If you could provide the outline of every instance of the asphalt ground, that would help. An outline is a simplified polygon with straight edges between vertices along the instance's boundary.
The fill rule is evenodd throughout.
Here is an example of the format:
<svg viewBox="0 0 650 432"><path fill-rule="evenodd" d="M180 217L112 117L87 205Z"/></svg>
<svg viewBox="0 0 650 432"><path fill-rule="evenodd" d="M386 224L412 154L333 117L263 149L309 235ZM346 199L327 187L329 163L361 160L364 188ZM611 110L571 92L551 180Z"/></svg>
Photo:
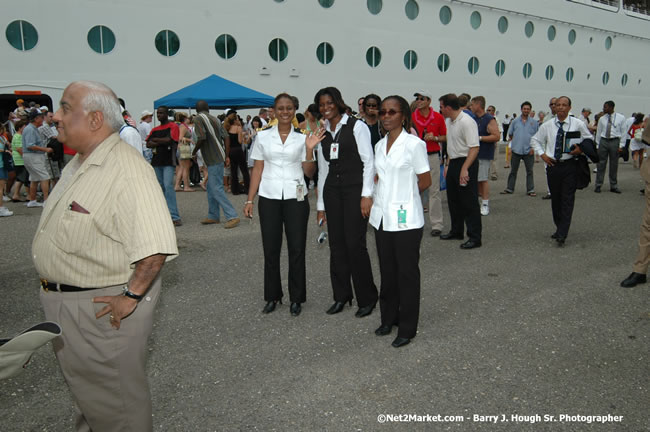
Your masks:
<svg viewBox="0 0 650 432"><path fill-rule="evenodd" d="M549 235L554 232L549 201L540 199L545 191L543 164L535 163L536 199L525 195L523 164L514 195L501 195L508 174L499 160L497 181L491 181L490 215L483 218L483 248L461 251L458 241L444 241L430 237L427 224L421 250L421 310L418 335L410 345L397 349L389 346L396 333L382 337L373 335L381 320L377 309L367 318L355 318L356 305L333 317L324 312L332 304L327 246L318 246L314 193L307 249L308 280L307 299L300 317L290 317L286 289L286 247L281 255L286 303L268 315L263 315L263 258L258 218L227 231L222 225L203 226L198 222L208 214L205 192L177 193L184 226L177 228L180 256L163 268L163 292L156 315L148 364L156 431L372 431L376 430L549 431L650 431L650 312L648 284L627 290L618 285L631 271L644 207L639 172L629 164L619 166L620 195L610 193L607 181L601 194L593 193L593 185L577 193L572 225L565 248L558 248ZM37 351L23 374L0 383L0 431L64 431L73 429L73 403L49 345ZM12 335L44 319L38 299L38 277L30 257L31 242L42 210L9 203L16 216L0 219L2 246L0 265L0 337ZM376 283L380 280L373 234L369 230L368 245ZM559 416L622 416L622 420L599 423L585 417L561 421ZM424 416L418 421L383 416L402 414ZM462 416L461 420L434 422L436 416ZM245 196L230 197L241 213ZM450 227L444 193L445 232ZM495 423L474 416L499 416Z"/></svg>

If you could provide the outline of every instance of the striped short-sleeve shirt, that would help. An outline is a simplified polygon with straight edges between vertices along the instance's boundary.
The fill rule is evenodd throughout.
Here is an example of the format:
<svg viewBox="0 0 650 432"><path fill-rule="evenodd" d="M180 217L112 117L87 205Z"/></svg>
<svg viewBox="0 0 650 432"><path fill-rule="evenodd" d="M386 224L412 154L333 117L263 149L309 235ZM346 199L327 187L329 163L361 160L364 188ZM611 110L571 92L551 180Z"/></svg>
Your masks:
<svg viewBox="0 0 650 432"><path fill-rule="evenodd" d="M168 255L168 260L178 255L175 232L165 200L152 168L133 147L120 139L118 134L114 133L97 146L83 163L78 154L64 169L61 179L48 198L32 246L32 257L40 277L52 282L88 288L96 288L127 283L137 261L156 254Z"/></svg>

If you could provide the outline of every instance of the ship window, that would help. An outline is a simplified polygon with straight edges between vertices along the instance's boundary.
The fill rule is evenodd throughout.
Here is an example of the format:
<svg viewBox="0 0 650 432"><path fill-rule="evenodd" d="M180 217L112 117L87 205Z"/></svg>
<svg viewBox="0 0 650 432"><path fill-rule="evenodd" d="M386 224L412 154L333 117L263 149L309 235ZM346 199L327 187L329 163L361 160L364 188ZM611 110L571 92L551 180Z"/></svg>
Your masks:
<svg viewBox="0 0 650 432"><path fill-rule="evenodd" d="M90 29L87 35L87 41L92 50L98 53L103 54L111 52L115 45L115 35L109 28L101 25L97 25Z"/></svg>
<svg viewBox="0 0 650 432"><path fill-rule="evenodd" d="M529 38L531 38L533 36L534 32L534 24L530 21L528 21L525 25L525 35Z"/></svg>
<svg viewBox="0 0 650 432"><path fill-rule="evenodd" d="M555 26L552 25L548 27L547 36L549 41L553 41L555 39L556 35L556 30Z"/></svg>
<svg viewBox="0 0 650 432"><path fill-rule="evenodd" d="M471 57L468 62L468 68L469 72L473 75L477 73L479 69L479 60L475 57Z"/></svg>
<svg viewBox="0 0 650 432"><path fill-rule="evenodd" d="M376 15L380 13L383 7L382 0L367 0L367 7L370 13L374 15Z"/></svg>
<svg viewBox="0 0 650 432"><path fill-rule="evenodd" d="M285 1L283 0L275 0L275 2L281 3Z"/></svg>
<svg viewBox="0 0 650 432"><path fill-rule="evenodd" d="M440 10L439 15L440 20L443 25L445 25L449 24L452 18L452 13L451 9L447 6L443 6Z"/></svg>
<svg viewBox="0 0 650 432"><path fill-rule="evenodd" d="M408 0L405 6L405 12L408 18L412 20L416 19L419 13L419 7L416 1L414 0Z"/></svg>
<svg viewBox="0 0 650 432"><path fill-rule="evenodd" d="M366 53L366 58L368 65L374 68L378 66L380 64L381 60L381 54L380 50L376 47L373 46L368 49Z"/></svg>
<svg viewBox="0 0 650 432"><path fill-rule="evenodd" d="M586 80L590 80L591 76L591 75L592 74L588 73L586 78L588 79Z"/></svg>
<svg viewBox="0 0 650 432"><path fill-rule="evenodd" d="M450 62L450 58L445 52L438 57L437 63L438 69L442 72L446 72L449 68Z"/></svg>
<svg viewBox="0 0 650 432"><path fill-rule="evenodd" d="M333 58L334 52L332 45L327 42L323 42L318 45L316 52L317 57L320 63L324 64L328 64L332 62Z"/></svg>
<svg viewBox="0 0 650 432"><path fill-rule="evenodd" d="M217 53L221 58L228 59L232 58L236 54L237 50L237 44L235 40L231 35L227 34L222 34L216 39L215 44L215 49Z"/></svg>
<svg viewBox="0 0 650 432"><path fill-rule="evenodd" d="M621 84L623 88L624 87L627 85L628 79L628 75L624 73L622 76L621 80Z"/></svg>
<svg viewBox="0 0 650 432"><path fill-rule="evenodd" d="M495 65L495 69L496 75L500 77L503 76L503 75L505 71L505 64L504 60L498 60Z"/></svg>
<svg viewBox="0 0 650 432"><path fill-rule="evenodd" d="M606 50L610 50L612 45L612 38L608 36L605 40L605 46Z"/></svg>
<svg viewBox="0 0 650 432"><path fill-rule="evenodd" d="M609 81L609 74L608 72L604 72L602 78L603 85L607 85Z"/></svg>
<svg viewBox="0 0 650 432"><path fill-rule="evenodd" d="M175 55L178 51L180 47L180 41L176 33L170 30L162 30L156 35L155 40L155 46L159 53L165 56L171 56Z"/></svg>
<svg viewBox="0 0 650 432"><path fill-rule="evenodd" d="M548 65L545 71L545 76L547 80L552 80L554 75L554 68L552 65Z"/></svg>
<svg viewBox="0 0 650 432"><path fill-rule="evenodd" d="M568 40L571 45L573 45L575 42L576 38L576 34L575 30L571 29L568 35Z"/></svg>
<svg viewBox="0 0 650 432"><path fill-rule="evenodd" d="M508 21L506 17L504 16L503 16L499 18L498 23L498 28L499 32L503 34L507 31L508 27Z"/></svg>
<svg viewBox="0 0 650 432"><path fill-rule="evenodd" d="M281 61L285 60L288 54L288 45L282 38L277 38L272 40L269 44L268 50L271 58L277 62L281 62Z"/></svg>
<svg viewBox="0 0 650 432"><path fill-rule="evenodd" d="M482 20L481 15L478 11L475 11L471 14L470 19L470 23L472 28L476 30L480 27L481 23Z"/></svg>
<svg viewBox="0 0 650 432"><path fill-rule="evenodd" d="M26 51L33 49L38 41L38 34L34 26L29 22L21 20L10 22L6 29L6 37L9 43L17 50Z"/></svg>
<svg viewBox="0 0 650 432"><path fill-rule="evenodd" d="M525 63L522 70L524 78L526 79L530 78L530 77L532 73L532 65L529 63Z"/></svg>
<svg viewBox="0 0 650 432"><path fill-rule="evenodd" d="M318 0L320 5L324 8L329 8L334 4L334 0Z"/></svg>
<svg viewBox="0 0 650 432"><path fill-rule="evenodd" d="M418 60L416 52L412 50L410 50L405 53L404 58L404 63L405 67L409 70L413 70L416 66Z"/></svg>
<svg viewBox="0 0 650 432"><path fill-rule="evenodd" d="M566 72L566 78L567 82L571 82L573 80L574 76L574 69L570 67L569 67Z"/></svg>

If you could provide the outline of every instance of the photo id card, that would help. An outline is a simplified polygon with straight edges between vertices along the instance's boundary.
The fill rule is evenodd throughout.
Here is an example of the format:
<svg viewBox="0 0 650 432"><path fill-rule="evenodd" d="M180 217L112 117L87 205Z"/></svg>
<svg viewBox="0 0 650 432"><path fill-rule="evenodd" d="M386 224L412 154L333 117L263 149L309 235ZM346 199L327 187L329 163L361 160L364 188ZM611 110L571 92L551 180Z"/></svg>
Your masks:
<svg viewBox="0 0 650 432"><path fill-rule="evenodd" d="M397 216L398 228L403 229L403 228L407 228L407 212L405 209L401 208L397 210Z"/></svg>
<svg viewBox="0 0 650 432"><path fill-rule="evenodd" d="M330 149L330 159L333 160L337 160L339 157L339 143L332 143Z"/></svg>
<svg viewBox="0 0 650 432"><path fill-rule="evenodd" d="M305 197L304 190L305 185L302 183L298 183L296 186L296 198L298 202L304 201L304 195Z"/></svg>

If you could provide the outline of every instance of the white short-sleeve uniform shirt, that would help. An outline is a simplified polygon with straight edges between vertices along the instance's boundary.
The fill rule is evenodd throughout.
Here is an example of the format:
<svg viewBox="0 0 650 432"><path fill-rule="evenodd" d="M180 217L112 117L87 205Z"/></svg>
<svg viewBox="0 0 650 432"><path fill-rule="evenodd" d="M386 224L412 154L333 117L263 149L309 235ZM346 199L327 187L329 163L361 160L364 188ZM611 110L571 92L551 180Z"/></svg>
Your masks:
<svg viewBox="0 0 650 432"><path fill-rule="evenodd" d="M375 147L375 169L378 176L378 182L374 192L373 201L369 221L372 226L378 229L383 222L383 231L400 231L420 228L424 226L424 220L423 209L419 192L417 175L430 172L425 142L403 130L391 147L389 153L386 152L388 135L380 140ZM398 210L406 220L398 223Z"/></svg>

